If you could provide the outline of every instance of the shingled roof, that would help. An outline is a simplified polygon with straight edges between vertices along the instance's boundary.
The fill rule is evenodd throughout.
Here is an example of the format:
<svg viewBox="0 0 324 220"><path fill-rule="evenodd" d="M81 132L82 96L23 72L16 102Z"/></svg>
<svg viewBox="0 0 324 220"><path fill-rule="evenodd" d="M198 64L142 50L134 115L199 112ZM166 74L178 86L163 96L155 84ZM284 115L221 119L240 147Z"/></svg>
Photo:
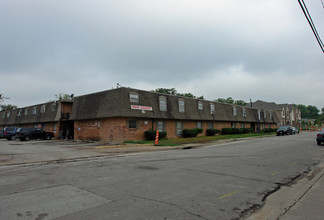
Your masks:
<svg viewBox="0 0 324 220"><path fill-rule="evenodd" d="M215 102L215 101L202 100L159 93L122 87L123 88L119 88L81 96L74 97L74 102L70 120L82 120L115 117L153 118L158 119L192 120L228 121L243 122L258 122L258 109ZM167 101L167 111L160 111L159 104L159 97L165 97ZM153 110L147 110L143 111L134 109L131 108L131 105L150 107ZM130 94L137 94L139 98L138 103L130 103ZM185 105L185 111L180 113L178 104L180 99L184 101ZM261 122L265 122L274 123L275 117L270 118L270 113L266 119L261 119ZM211 114L210 105L211 104L215 105L215 110L214 114ZM198 102L203 103L203 110L198 109ZM233 108L236 108L237 114L235 117L233 114ZM243 108L245 109L247 115L243 116Z"/></svg>

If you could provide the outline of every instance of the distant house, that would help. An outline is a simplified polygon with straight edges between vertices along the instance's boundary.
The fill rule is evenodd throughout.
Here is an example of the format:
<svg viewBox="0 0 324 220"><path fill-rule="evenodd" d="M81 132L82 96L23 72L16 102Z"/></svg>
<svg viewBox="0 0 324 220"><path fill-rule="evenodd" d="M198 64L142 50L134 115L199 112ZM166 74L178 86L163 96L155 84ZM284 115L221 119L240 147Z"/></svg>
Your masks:
<svg viewBox="0 0 324 220"><path fill-rule="evenodd" d="M298 107L292 104L277 104L273 102L267 102L259 100L257 101L252 103L252 106L259 109L272 111L276 113L277 117L279 120L279 122L277 126L287 125L298 126L301 121L301 112L298 108Z"/></svg>
<svg viewBox="0 0 324 220"><path fill-rule="evenodd" d="M68 136L73 136L73 123L69 119L72 109L72 104L73 104L71 100L61 100L59 101L51 102L35 105L17 109L9 112L0 112L0 127L16 126L17 127L34 127L41 128L46 131L53 132L56 138L64 138Z"/></svg>

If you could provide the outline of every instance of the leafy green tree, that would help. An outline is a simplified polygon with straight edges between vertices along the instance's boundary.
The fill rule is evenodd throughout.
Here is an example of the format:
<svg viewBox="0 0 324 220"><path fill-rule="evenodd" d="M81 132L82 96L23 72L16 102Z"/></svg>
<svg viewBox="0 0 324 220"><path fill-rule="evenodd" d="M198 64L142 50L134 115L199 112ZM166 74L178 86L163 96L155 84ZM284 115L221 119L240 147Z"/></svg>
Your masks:
<svg viewBox="0 0 324 220"><path fill-rule="evenodd" d="M9 111L16 110L17 108L17 106L9 104L7 105L0 105L0 112Z"/></svg>
<svg viewBox="0 0 324 220"><path fill-rule="evenodd" d="M215 100L216 102L225 103L226 103L226 99L222 98L219 98Z"/></svg>
<svg viewBox="0 0 324 220"><path fill-rule="evenodd" d="M60 94L56 94L55 97L57 100L71 100L73 97L73 93L72 95L63 93L58 93Z"/></svg>
<svg viewBox="0 0 324 220"><path fill-rule="evenodd" d="M248 104L243 100L236 100L234 103L236 105L245 106Z"/></svg>
<svg viewBox="0 0 324 220"><path fill-rule="evenodd" d="M162 93L164 94L177 95L177 90L174 88L160 88L153 90L153 92Z"/></svg>
<svg viewBox="0 0 324 220"><path fill-rule="evenodd" d="M230 104L234 104L234 99L232 97L228 97L226 100L226 103Z"/></svg>

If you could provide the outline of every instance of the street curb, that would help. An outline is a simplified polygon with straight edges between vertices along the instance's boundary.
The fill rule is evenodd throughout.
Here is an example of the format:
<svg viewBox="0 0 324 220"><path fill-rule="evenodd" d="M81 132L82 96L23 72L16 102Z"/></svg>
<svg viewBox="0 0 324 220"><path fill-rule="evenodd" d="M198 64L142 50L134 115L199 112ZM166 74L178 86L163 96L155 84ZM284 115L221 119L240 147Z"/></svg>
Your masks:
<svg viewBox="0 0 324 220"><path fill-rule="evenodd" d="M268 197L267 198L263 207L245 219L250 220L257 220L262 219L273 220L277 220L284 216L289 210L301 200L314 185L318 181L324 176L324 159L322 159L318 165L307 175L303 178L297 181L294 185L290 186L285 186L281 187L278 191Z"/></svg>

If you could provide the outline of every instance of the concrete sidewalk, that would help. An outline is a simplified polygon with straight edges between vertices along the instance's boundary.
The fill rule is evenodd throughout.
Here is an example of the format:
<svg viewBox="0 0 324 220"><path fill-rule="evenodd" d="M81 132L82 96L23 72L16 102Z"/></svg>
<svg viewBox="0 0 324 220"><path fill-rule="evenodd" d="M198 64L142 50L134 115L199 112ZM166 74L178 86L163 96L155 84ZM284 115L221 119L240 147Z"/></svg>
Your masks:
<svg viewBox="0 0 324 220"><path fill-rule="evenodd" d="M324 219L324 160L322 160L316 168L306 176L298 180L293 185L285 186L281 187L278 191L272 194L266 199L265 204L262 208L247 218L249 220L258 220L262 219L273 220L315 220Z"/></svg>
<svg viewBox="0 0 324 220"><path fill-rule="evenodd" d="M283 220L308 219L306 220L312 219L310 220L317 219L324 219L324 172L320 172L320 175L316 176L314 185L311 185L310 187L301 198L297 201L295 205L293 206L285 213L279 219Z"/></svg>

